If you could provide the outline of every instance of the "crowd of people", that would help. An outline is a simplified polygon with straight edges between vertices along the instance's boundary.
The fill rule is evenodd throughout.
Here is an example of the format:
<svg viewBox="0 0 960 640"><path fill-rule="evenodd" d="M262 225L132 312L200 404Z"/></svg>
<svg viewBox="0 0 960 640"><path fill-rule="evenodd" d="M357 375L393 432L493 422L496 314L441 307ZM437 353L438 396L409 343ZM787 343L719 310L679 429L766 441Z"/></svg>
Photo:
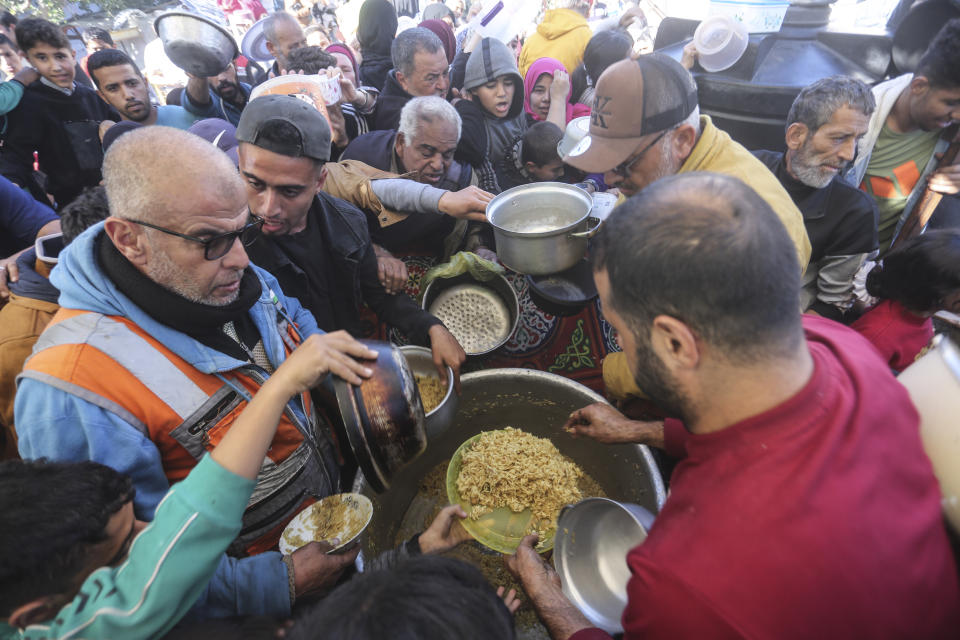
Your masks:
<svg viewBox="0 0 960 640"><path fill-rule="evenodd" d="M460 506L445 507L421 534L351 570L359 550L330 555L328 542L312 542L287 556L276 549L285 524L315 500L346 490L357 465L334 432L319 393L332 374L359 386L371 375L368 313L431 350L437 371L454 370L456 389L467 354L455 336L407 293L406 255L446 260L462 250L496 262L496 244L484 210L497 193L529 183L560 181L618 197L588 252L603 312L623 349L602 362L607 403L583 407L556 429L609 444L634 443L655 447L673 462L669 497L646 541L625 558L631 572L623 621L626 638L954 638L960 631L958 566L941 513L941 492L920 442L918 414L896 376L930 348L937 312L960 313L960 228L902 232L928 187L955 208L960 165L940 162L960 122L960 19L944 24L912 72L870 86L855 78L832 75L802 89L786 115L783 150L747 150L700 111L694 55L639 54L627 26L645 18L639 8L593 22L587 0L548 0L534 28L506 42L470 28L482 2L351 1L355 25L324 1L269 7L249 0L218 3L233 27L260 19L273 64L263 69L241 56L213 77L186 76L185 85L163 96L105 28L83 33L88 56L79 60L61 27L45 19L4 14L0 22L0 436L0 638L288 637L293 638L513 638L517 607L532 606L554 640L608 638L571 601L531 535L503 562L525 590L522 596L487 583L475 568L442 554L469 540ZM250 95L258 84L293 73L335 78L343 98L322 110L292 95Z"/></svg>

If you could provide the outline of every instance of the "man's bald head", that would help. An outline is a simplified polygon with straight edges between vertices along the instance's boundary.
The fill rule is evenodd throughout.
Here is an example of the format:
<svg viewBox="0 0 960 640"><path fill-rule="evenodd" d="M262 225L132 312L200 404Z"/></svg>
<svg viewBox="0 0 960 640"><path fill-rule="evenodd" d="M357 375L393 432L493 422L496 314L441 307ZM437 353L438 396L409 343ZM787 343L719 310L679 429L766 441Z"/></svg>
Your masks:
<svg viewBox="0 0 960 640"><path fill-rule="evenodd" d="M709 173L686 173L656 181L618 207L605 222L591 249L596 271L606 271L610 284L610 303L642 339L656 317L663 314L684 322L698 337L725 354L731 361L748 362L781 355L793 348L802 337L799 312L800 270L793 244L778 217L760 196L737 178Z"/></svg>
<svg viewBox="0 0 960 640"><path fill-rule="evenodd" d="M106 154L103 166L103 176L112 215L121 218L145 221L161 225L170 223L170 217L189 211L191 200L202 190L210 189L226 203L233 200L239 203L244 199L244 186L235 166L226 154L198 136L173 128L158 126L151 126L132 131L117 139Z"/></svg>

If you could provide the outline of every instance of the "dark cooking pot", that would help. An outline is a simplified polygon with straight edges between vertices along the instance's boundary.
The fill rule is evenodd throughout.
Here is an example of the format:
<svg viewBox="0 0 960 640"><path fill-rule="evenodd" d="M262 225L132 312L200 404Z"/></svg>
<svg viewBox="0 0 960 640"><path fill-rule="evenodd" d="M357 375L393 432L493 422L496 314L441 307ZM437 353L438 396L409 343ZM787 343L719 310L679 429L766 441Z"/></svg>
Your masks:
<svg viewBox="0 0 960 640"><path fill-rule="evenodd" d="M343 432L364 476L375 491L383 491L389 488L392 475L422 453L427 445L424 410L414 377L405 357L397 347L385 342L362 340L365 345L377 352L377 361L364 361L374 374L357 387L336 376L332 380L337 407L343 422Z"/></svg>
<svg viewBox="0 0 960 640"><path fill-rule="evenodd" d="M522 274L543 275L562 272L576 264L586 253L589 239L599 230L601 220L589 216L593 203L591 196L580 188L567 184L552 182L543 182L515 187L499 194L487 206L486 215L494 230L498 258L509 268Z"/></svg>

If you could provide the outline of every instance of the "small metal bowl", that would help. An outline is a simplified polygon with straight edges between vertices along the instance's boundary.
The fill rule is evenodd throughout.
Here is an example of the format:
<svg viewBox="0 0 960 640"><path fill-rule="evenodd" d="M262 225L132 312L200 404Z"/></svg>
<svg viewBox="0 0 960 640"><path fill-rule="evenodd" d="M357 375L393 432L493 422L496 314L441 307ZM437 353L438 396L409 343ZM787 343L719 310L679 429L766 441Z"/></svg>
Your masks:
<svg viewBox="0 0 960 640"><path fill-rule="evenodd" d="M182 12L166 12L155 19L154 28L163 45L167 57L178 67L197 77L211 77L222 73L239 54L239 50L231 33L212 21L193 14Z"/></svg>
<svg viewBox="0 0 960 640"><path fill-rule="evenodd" d="M594 625L611 633L622 633L621 617L627 604L626 586L631 575L626 560L628 552L645 540L655 518L650 512L638 505L597 497L585 499L572 506L564 507L558 519L553 561L561 580L563 592Z"/></svg>
<svg viewBox="0 0 960 640"><path fill-rule="evenodd" d="M365 531L370 523L373 513L373 504L369 498L359 493L344 493L328 496L312 504L299 513L290 521L282 534L278 545L281 553L288 555L300 547L313 541L317 541L316 530L311 522L314 512L322 510L331 506L346 509L353 513L353 518L344 523L344 528L330 536L340 539L339 545L326 552L330 554L339 554L347 552L360 543L360 537Z"/></svg>
<svg viewBox="0 0 960 640"><path fill-rule="evenodd" d="M516 330L520 317L519 299L510 282L503 275L495 275L488 281L477 281L468 272L452 278L439 278L432 281L423 292L422 307L442 320L447 328L458 340L468 356L482 355L493 352L507 342ZM479 333L492 327L492 335Z"/></svg>
<svg viewBox="0 0 960 640"><path fill-rule="evenodd" d="M451 425L459 404L459 399L454 390L454 373L452 367L446 366L446 393L441 403L430 412L425 413L425 427L428 439L436 437ZM415 376L423 376L438 377L431 350L425 347L413 345L400 346L400 351L406 359L410 369Z"/></svg>
<svg viewBox="0 0 960 640"><path fill-rule="evenodd" d="M536 305L542 310L557 316L569 316L577 314L598 295L590 263L586 258L565 271L557 274L538 276L526 275L525 279L528 285L530 295Z"/></svg>

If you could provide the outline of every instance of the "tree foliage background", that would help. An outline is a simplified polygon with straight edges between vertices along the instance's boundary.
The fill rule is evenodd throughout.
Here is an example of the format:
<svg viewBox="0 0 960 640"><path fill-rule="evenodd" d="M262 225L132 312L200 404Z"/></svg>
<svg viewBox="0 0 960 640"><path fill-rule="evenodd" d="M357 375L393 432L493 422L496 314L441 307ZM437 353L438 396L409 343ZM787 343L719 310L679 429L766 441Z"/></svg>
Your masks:
<svg viewBox="0 0 960 640"><path fill-rule="evenodd" d="M65 5L77 4L81 9L93 11L97 8L111 16L124 9L131 8L143 8L157 4L156 0L78 0L74 2L69 2L65 0L1 0L0 6L18 16L33 15L46 18L59 23L65 20Z"/></svg>

